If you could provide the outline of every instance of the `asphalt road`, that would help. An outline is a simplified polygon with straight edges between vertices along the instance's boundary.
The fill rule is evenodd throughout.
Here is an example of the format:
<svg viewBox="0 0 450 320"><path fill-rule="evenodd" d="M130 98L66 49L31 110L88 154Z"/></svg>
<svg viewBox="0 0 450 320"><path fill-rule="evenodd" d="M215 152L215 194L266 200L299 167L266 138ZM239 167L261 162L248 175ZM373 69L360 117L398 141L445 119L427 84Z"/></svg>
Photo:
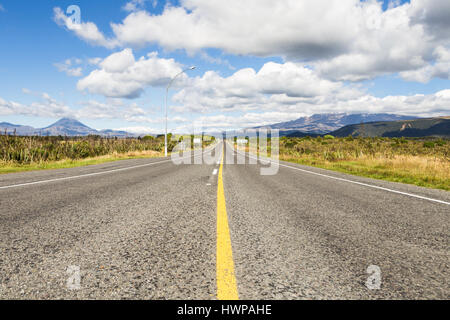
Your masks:
<svg viewBox="0 0 450 320"><path fill-rule="evenodd" d="M219 164L175 165L168 159L138 159L79 168L0 175L0 299L216 299L220 282L216 273L220 266L218 239L219 186L222 182L228 220L225 234L230 236L237 295L242 299L446 299L450 298L449 269L450 192L367 179L283 162L276 175L260 176L261 165L238 165L225 162L221 171ZM367 268L372 265L379 267L380 290L366 287ZM78 288L73 271L67 272L69 266L80 267L80 283ZM225 154L234 154L233 150L227 145Z"/></svg>

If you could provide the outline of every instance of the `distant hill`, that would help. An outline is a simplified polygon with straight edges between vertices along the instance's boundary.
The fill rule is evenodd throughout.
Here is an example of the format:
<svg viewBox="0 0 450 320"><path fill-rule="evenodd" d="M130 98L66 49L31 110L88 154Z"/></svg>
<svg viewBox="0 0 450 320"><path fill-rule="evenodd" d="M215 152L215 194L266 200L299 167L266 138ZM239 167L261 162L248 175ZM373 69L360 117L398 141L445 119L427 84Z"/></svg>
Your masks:
<svg viewBox="0 0 450 320"><path fill-rule="evenodd" d="M87 126L77 120L68 118L64 118L47 127L40 130L42 135L57 136L57 135L78 136L82 136L98 134L98 131Z"/></svg>
<svg viewBox="0 0 450 320"><path fill-rule="evenodd" d="M107 130L102 130L97 133L98 134L102 136L105 136L110 137L108 136L115 137L123 137L121 138L128 137L138 136L140 135L138 134L133 134L125 131L121 131L106 129ZM144 136L147 134L142 134L140 136Z"/></svg>
<svg viewBox="0 0 450 320"><path fill-rule="evenodd" d="M373 137L377 136L384 137L423 137L428 136L445 137L450 138L450 117L440 117L436 118L428 118L411 120L397 121L384 121L349 125L330 133L332 135L337 137L354 136Z"/></svg>
<svg viewBox="0 0 450 320"><path fill-rule="evenodd" d="M36 129L30 126L27 126L17 125L5 122L1 122L0 125L0 134L4 134L6 129L7 134L8 133L14 133L15 130L17 135L32 135Z"/></svg>
<svg viewBox="0 0 450 320"><path fill-rule="evenodd" d="M99 131L89 127L75 119L64 118L47 127L43 128L34 128L30 126L25 126L13 124L5 122L0 123L0 131L3 135L6 129L8 134L14 134L15 130L16 135L23 136L39 135L44 136L78 136L97 135L115 137L134 137L139 135L130 133L123 131L112 130L108 129ZM140 135L144 136L145 134Z"/></svg>
<svg viewBox="0 0 450 320"><path fill-rule="evenodd" d="M415 117L392 114L380 113L382 114L358 114L336 113L330 113L326 114L315 114L309 117L303 117L296 120L258 127L256 128L266 128L279 129L281 135L283 131L300 131L306 133L325 134L336 130L348 125L379 121L390 121L403 120L418 119ZM288 136L291 133L287 133Z"/></svg>

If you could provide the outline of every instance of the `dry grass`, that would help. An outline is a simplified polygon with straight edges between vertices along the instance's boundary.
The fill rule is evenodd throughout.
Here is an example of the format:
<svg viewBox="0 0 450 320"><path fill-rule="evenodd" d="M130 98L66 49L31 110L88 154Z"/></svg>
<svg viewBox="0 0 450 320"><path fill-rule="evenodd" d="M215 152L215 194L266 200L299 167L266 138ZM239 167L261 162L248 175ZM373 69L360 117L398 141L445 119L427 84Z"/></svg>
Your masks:
<svg viewBox="0 0 450 320"><path fill-rule="evenodd" d="M392 181L412 184L425 187L450 190L450 141L439 139L415 139L393 138L337 138L329 137L328 139L321 137L317 138L280 138L280 159L283 160L361 176Z"/></svg>
<svg viewBox="0 0 450 320"><path fill-rule="evenodd" d="M162 157L163 153L151 150L146 151L133 151L125 153L114 153L109 155L87 158L79 160L75 159L66 159L58 161L44 161L36 163L26 164L20 164L13 162L0 161L0 174L28 171L40 170L59 169L77 167L99 164L116 161L129 159L148 158Z"/></svg>
<svg viewBox="0 0 450 320"><path fill-rule="evenodd" d="M76 137L42 137L38 136L26 137L4 135L0 135L0 174L5 173L36 170L66 168L96 164L126 159L153 157L162 157L164 150L164 136L153 137L149 136L141 138L107 138L98 136ZM178 142L180 138L169 134L168 141L168 151L171 152ZM203 142L204 148L215 141L206 136ZM186 139L191 138L191 144L195 136L187 136L181 138Z"/></svg>
<svg viewBox="0 0 450 320"><path fill-rule="evenodd" d="M356 159L350 160L328 161L328 160L311 157L293 157L289 155L281 154L280 159L286 161L347 173L371 178L411 184L426 187L446 190L450 190L450 162L428 157L412 156L395 156L392 158L374 158L363 156Z"/></svg>

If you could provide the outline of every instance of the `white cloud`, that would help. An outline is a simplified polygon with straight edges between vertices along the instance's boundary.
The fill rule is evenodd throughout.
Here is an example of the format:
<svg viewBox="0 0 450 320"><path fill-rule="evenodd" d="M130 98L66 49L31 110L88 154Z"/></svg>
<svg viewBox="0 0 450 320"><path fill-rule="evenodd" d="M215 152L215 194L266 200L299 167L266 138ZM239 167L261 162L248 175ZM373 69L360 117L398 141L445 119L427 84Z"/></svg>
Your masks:
<svg viewBox="0 0 450 320"><path fill-rule="evenodd" d="M4 12L5 10L5 9L1 3L0 5L0 12Z"/></svg>
<svg viewBox="0 0 450 320"><path fill-rule="evenodd" d="M238 0L216 1L212 3L208 0L184 0L179 7L168 6L161 15L152 15L144 11L133 12L121 23L111 25L119 43L135 46L157 43L170 50L185 49L190 53L207 48L217 48L233 54L264 56L281 56L288 60L310 60L321 74L331 79L357 81L375 77L379 75L417 69L425 66L429 61L431 52L436 46L436 42L446 43L441 29L449 30L450 6L448 0L413 0L411 4L393 5L386 11L382 11L382 3L371 0L361 2L357 0L276 1L266 0L251 0L243 2Z"/></svg>
<svg viewBox="0 0 450 320"><path fill-rule="evenodd" d="M181 65L171 59L158 58L157 53L155 52L150 53L145 57L135 60L131 49L125 49L122 51L111 55L105 59L100 64L100 68L93 71L86 77L82 79L78 82L77 87L80 91L86 90L91 93L98 94L108 97L123 98L137 98L147 86L157 86L166 85L173 75L182 71Z"/></svg>
<svg viewBox="0 0 450 320"><path fill-rule="evenodd" d="M41 93L40 96L41 100L27 105L19 103L12 101L7 101L1 98L0 99L0 115L6 116L9 115L22 115L26 116L49 117L56 117L54 118L70 116L73 114L72 108L71 110L69 106L57 101L51 97L46 93ZM30 91L25 90L24 93Z"/></svg>
<svg viewBox="0 0 450 320"><path fill-rule="evenodd" d="M201 77L190 79L186 87L175 95L173 100L180 105L171 107L171 114L195 113L204 114L194 119L195 127L222 129L236 129L285 121L293 120L301 116L317 113L393 113L423 117L446 115L450 114L450 91L440 91L435 94L425 95L375 97L354 86L349 86L339 82L334 82L321 78L317 73L298 64L290 63L281 64L273 63L267 63L257 73L252 69L242 69L230 76L224 78L214 72L207 72ZM187 125L177 128L182 131L191 128ZM440 55L445 56L445 51L439 51Z"/></svg>
<svg viewBox="0 0 450 320"><path fill-rule="evenodd" d="M69 30L74 32L78 37L94 45L101 46L112 49L118 45L117 41L113 39L109 39L104 36L99 30L95 24L91 22L74 23L70 17L66 16L64 12L58 7L54 7L54 19L57 24L65 27Z"/></svg>
<svg viewBox="0 0 450 320"><path fill-rule="evenodd" d="M224 65L230 69L231 70L235 70L235 69L228 60L220 58L221 57L213 57L209 55L205 52L201 52L200 55L201 58L206 61L206 62L220 65Z"/></svg>
<svg viewBox="0 0 450 320"><path fill-rule="evenodd" d="M179 49L185 49L189 51L197 51L204 48L219 48L233 54L244 54L270 56L275 55L299 56L309 58L313 57L334 54L345 49L355 34L357 26L353 19L343 20L341 15L347 11L352 11L358 0L287 1L251 0L243 2L235 0L226 1L187 0L182 2L182 7L167 6L162 15L151 15L147 12L141 11L131 13L121 24L111 24L117 38L121 43L136 46L140 46L150 43L158 43L170 50ZM329 13L324 16L323 12Z"/></svg>
<svg viewBox="0 0 450 320"><path fill-rule="evenodd" d="M133 12L143 8L146 0L131 0L131 1L126 3L123 7L123 10L130 12Z"/></svg>
<svg viewBox="0 0 450 320"><path fill-rule="evenodd" d="M183 89L174 96L174 101L178 102L183 105L179 107L172 107L173 110L182 110L193 112L207 113L213 111L260 110L270 110L272 99L284 97L284 104L291 104L301 101L317 101L326 97L334 97L349 98L363 94L354 88L344 86L342 83L330 81L319 77L316 72L301 65L289 62L282 64L268 62L257 72L250 68L239 70L229 77L224 78L212 71L207 72L200 78L191 79L188 83L187 87Z"/></svg>
<svg viewBox="0 0 450 320"><path fill-rule="evenodd" d="M82 75L82 67L74 67L74 65L78 65L82 63L81 59L74 58L76 59L66 59L64 62L60 63L55 63L54 65L60 72L64 72L69 76L77 77L81 77Z"/></svg>
<svg viewBox="0 0 450 320"><path fill-rule="evenodd" d="M435 49L433 55L435 59L434 64L430 64L418 69L414 70L401 72L400 75L404 80L425 83L429 82L431 79L436 78L450 79L450 50L446 48L440 46Z"/></svg>
<svg viewBox="0 0 450 320"><path fill-rule="evenodd" d="M104 59L97 57L95 58L89 58L88 60L88 64L93 65L97 65Z"/></svg>
<svg viewBox="0 0 450 320"><path fill-rule="evenodd" d="M300 113L272 112L265 112L261 113L245 113L237 117L223 114L217 115L202 116L187 125L177 127L177 131L189 131L194 124L194 129L198 131L220 131L226 129L239 129L271 124L279 122L287 121L301 117L304 114Z"/></svg>
<svg viewBox="0 0 450 320"><path fill-rule="evenodd" d="M123 72L135 63L135 59L133 53L131 49L126 49L122 51L112 54L105 59L99 64L101 68L103 68L106 72L111 73L119 73Z"/></svg>
<svg viewBox="0 0 450 320"><path fill-rule="evenodd" d="M450 1L446 0L413 0L409 12L411 16L412 23L423 25L429 35L436 39L450 38L450 21L449 17L450 11Z"/></svg>
<svg viewBox="0 0 450 320"><path fill-rule="evenodd" d="M415 0L401 5L391 3L387 11L382 11L382 3L374 0L361 1L357 0L278 0L250 0L243 2L239 0L214 1L206 0L183 0L178 8L167 4L162 14L154 15L139 8L140 0L128 3L132 12L120 23L111 23L115 38L107 39L93 23L82 24L80 30L73 30L81 38L92 43L108 47L123 46L143 47L155 43L169 50L184 49L190 53L199 52L207 48L216 48L231 54L262 56L282 56L288 61L308 61L324 76L330 79L357 81L376 77L380 75L421 69L434 62L432 53L437 46L450 47L450 2L446 0ZM55 19L64 23L71 31L70 20L59 10L55 10Z"/></svg>
<svg viewBox="0 0 450 320"><path fill-rule="evenodd" d="M134 126L132 127L124 127L115 129L113 130L124 131L134 134L155 134L162 131L159 129L141 126Z"/></svg>
<svg viewBox="0 0 450 320"><path fill-rule="evenodd" d="M356 81L373 78L380 75L421 68L426 65L430 52L435 47L429 36L425 33L423 25L417 24L412 24L409 10L412 5L406 4L388 10L384 12L381 9L381 4L374 1L367 1L361 8L359 15L362 20L360 29L357 35L353 40L348 51L329 59L323 59L315 62L314 65L321 75L336 80L343 80Z"/></svg>
<svg viewBox="0 0 450 320"><path fill-rule="evenodd" d="M124 104L120 101L109 100L106 102L101 102L94 100L90 100L88 101L82 102L83 108L77 110L74 114L77 118L96 119L118 119L123 120L129 122L150 122L153 120L148 117L148 113L144 109L140 107L135 103L128 105Z"/></svg>
<svg viewBox="0 0 450 320"><path fill-rule="evenodd" d="M125 104L121 99L107 99L105 103L94 100L85 101L80 103L83 108L76 109L72 108L65 104L54 99L47 93L42 93L34 92L23 87L22 92L25 94L32 95L40 100L30 103L32 104L24 104L12 101L8 101L0 98L0 116L15 115L56 118L67 117L81 119L117 119L129 122L148 123L163 123L163 118L154 118L150 117L148 112L135 103L129 104ZM180 117L169 120L181 123L186 120Z"/></svg>

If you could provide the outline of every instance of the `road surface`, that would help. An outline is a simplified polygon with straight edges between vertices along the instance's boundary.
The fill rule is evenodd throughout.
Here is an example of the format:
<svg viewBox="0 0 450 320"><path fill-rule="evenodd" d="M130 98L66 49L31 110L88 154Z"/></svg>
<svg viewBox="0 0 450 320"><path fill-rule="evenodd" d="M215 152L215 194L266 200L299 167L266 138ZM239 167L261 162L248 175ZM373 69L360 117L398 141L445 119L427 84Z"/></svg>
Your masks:
<svg viewBox="0 0 450 320"><path fill-rule="evenodd" d="M79 168L0 175L0 299L215 299L220 298L263 299L449 299L449 268L450 192L440 191L358 177L282 162L277 175L260 176L261 165L239 165L226 162L226 154L236 153L227 143L220 143L221 152L217 152L215 164L175 165L168 159L137 159ZM366 286L369 277L380 285L380 289Z"/></svg>

